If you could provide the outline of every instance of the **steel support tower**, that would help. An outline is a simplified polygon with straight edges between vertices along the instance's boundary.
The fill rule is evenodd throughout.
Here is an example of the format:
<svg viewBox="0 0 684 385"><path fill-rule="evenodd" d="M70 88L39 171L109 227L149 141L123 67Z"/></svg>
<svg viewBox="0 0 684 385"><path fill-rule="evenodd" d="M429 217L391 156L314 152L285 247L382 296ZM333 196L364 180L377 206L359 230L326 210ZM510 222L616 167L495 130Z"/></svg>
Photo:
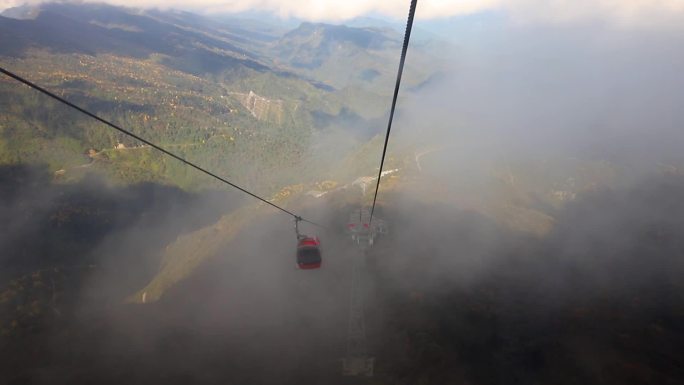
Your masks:
<svg viewBox="0 0 684 385"><path fill-rule="evenodd" d="M343 360L343 374L354 376L372 376L374 368L374 358L368 356L368 352L366 339L364 301L364 293L363 276L365 264L366 245L361 245L358 253L354 258L353 264L352 281L350 299L350 306L347 341L347 355Z"/></svg>

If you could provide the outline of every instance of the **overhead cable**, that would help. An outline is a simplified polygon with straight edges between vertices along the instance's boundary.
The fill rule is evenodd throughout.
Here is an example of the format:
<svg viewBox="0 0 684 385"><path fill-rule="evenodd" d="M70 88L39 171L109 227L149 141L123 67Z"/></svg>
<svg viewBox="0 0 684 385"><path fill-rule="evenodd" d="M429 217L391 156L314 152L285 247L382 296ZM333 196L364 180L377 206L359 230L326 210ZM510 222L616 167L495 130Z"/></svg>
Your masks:
<svg viewBox="0 0 684 385"><path fill-rule="evenodd" d="M404 38L402 50L397 77L394 92L389 118L384 144L376 186L369 222L369 225L372 221L375 207L385 159L392 123L397 101L402 76L410 38L415 13L417 4L417 0L412 0L411 3Z"/></svg>

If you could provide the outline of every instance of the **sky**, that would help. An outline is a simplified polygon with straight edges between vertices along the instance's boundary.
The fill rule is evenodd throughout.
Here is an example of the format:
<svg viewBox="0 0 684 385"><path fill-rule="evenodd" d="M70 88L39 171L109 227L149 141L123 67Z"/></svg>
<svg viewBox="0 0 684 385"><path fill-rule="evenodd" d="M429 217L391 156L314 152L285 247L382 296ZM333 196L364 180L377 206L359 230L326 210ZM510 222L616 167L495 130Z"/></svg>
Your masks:
<svg viewBox="0 0 684 385"><path fill-rule="evenodd" d="M680 24L684 11L684 0L487 0L419 0L417 14L418 19L439 19L485 12L502 12L520 22L566 23L587 20L603 20L609 23L624 27L660 27ZM191 0L82 0L86 2L103 2L111 4L135 7L155 7L180 9L203 13L229 13L249 11L266 11L283 18L295 18L313 21L342 21L357 17L372 15L396 19L405 19L410 1L384 0ZM34 5L45 0L0 0L0 10L28 3Z"/></svg>

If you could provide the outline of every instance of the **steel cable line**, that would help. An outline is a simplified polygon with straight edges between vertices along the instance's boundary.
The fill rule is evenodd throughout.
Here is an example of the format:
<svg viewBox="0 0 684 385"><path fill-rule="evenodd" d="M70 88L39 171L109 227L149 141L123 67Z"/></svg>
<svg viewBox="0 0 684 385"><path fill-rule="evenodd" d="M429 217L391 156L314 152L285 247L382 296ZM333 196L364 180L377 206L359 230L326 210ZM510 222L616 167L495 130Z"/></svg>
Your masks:
<svg viewBox="0 0 684 385"><path fill-rule="evenodd" d="M410 36L417 4L417 0L412 0L410 7L409 12L402 50L393 98L391 108L386 134L384 144L381 160L380 167L378 174L376 187L369 222L369 226L372 221L378 193L381 178L392 124L397 101L404 66L407 53Z"/></svg>
<svg viewBox="0 0 684 385"><path fill-rule="evenodd" d="M324 228L326 227L316 223L305 219L241 187L191 162L151 142L83 108L78 106L59 96L12 72L0 67L0 71L7 76L16 80L88 116L122 133L134 138L139 141L189 166L255 198L295 218L295 220L309 223Z"/></svg>

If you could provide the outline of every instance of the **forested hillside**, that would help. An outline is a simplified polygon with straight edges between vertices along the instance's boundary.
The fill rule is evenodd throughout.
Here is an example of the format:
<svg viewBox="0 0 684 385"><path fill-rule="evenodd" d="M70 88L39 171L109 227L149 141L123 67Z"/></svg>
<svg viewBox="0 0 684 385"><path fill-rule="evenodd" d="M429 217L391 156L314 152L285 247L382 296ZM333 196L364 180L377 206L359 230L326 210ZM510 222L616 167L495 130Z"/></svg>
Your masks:
<svg viewBox="0 0 684 385"><path fill-rule="evenodd" d="M345 154L383 128L380 121L388 107L389 82L395 67L398 33L391 31L306 24L281 36L254 22L252 31L248 20L235 27L225 22L172 11L140 11L101 5L49 4L10 10L0 20L0 58L4 66L157 144L265 195L285 185L323 179ZM3 164L26 163L47 163L58 180L78 179L85 173L98 169L121 183L157 181L187 188L209 185L210 180L145 146L3 77L0 81L0 102L5 112L0 117L0 160ZM340 68L324 66L302 70L295 53L313 52L321 63L336 63L340 57L372 54L372 59L344 63L346 81L340 82ZM348 137L335 146L336 154L331 157L328 136L341 127L348 128ZM414 71L408 77L408 83L423 81L431 73L428 67L423 74ZM312 38L322 47L310 47ZM331 48L343 44L344 52Z"/></svg>

